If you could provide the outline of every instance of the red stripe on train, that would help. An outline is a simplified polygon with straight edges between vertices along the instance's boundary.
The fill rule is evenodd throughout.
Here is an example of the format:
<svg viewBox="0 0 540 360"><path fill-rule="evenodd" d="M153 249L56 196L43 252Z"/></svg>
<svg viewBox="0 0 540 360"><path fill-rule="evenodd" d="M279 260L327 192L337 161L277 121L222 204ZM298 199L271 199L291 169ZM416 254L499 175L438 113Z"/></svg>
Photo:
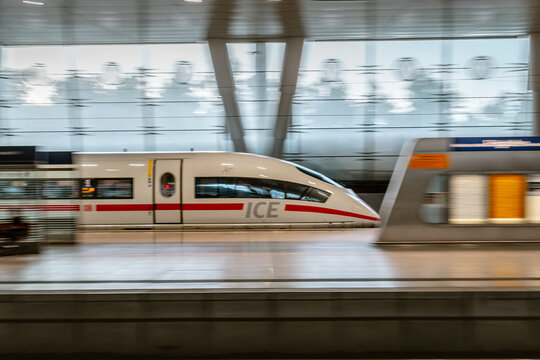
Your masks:
<svg viewBox="0 0 540 360"><path fill-rule="evenodd" d="M38 205L0 205L0 210L31 210L40 211L44 208L42 206Z"/></svg>
<svg viewBox="0 0 540 360"><path fill-rule="evenodd" d="M153 209L153 205L151 204L102 204L100 205L96 205L96 211L152 211Z"/></svg>
<svg viewBox="0 0 540 360"><path fill-rule="evenodd" d="M225 204L217 203L202 203L200 204L183 204L183 210L243 210L244 204L242 203L223 203Z"/></svg>
<svg viewBox="0 0 540 360"><path fill-rule="evenodd" d="M0 205L0 210L20 210L41 211L80 211L79 205Z"/></svg>
<svg viewBox="0 0 540 360"><path fill-rule="evenodd" d="M285 207L285 211L304 212L320 213L327 214L344 216L357 218L374 221L380 221L380 219L375 217L368 216L350 212L320 207L315 206L299 205L293 205L287 204Z"/></svg>
<svg viewBox="0 0 540 360"><path fill-rule="evenodd" d="M181 205L177 203L175 204L155 204L154 207L155 210L174 210L178 211L181 210Z"/></svg>
<svg viewBox="0 0 540 360"><path fill-rule="evenodd" d="M96 205L96 211L152 211L155 207L155 210L189 210L242 210L245 204L241 203L223 204L218 203L202 204L184 204L182 205L177 203L175 204L154 204L156 205L148 204L106 204Z"/></svg>
<svg viewBox="0 0 540 360"><path fill-rule="evenodd" d="M43 206L45 211L80 211L80 206L78 205L45 205Z"/></svg>

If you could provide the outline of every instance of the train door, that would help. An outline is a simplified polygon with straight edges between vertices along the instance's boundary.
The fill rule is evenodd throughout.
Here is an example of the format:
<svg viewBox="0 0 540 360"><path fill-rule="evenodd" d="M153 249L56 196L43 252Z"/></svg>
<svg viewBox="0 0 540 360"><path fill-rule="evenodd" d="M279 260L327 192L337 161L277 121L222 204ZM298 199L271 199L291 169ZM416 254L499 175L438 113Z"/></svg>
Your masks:
<svg viewBox="0 0 540 360"><path fill-rule="evenodd" d="M154 167L154 217L154 222L158 224L161 223L182 223L181 204L181 172L182 160L155 160Z"/></svg>

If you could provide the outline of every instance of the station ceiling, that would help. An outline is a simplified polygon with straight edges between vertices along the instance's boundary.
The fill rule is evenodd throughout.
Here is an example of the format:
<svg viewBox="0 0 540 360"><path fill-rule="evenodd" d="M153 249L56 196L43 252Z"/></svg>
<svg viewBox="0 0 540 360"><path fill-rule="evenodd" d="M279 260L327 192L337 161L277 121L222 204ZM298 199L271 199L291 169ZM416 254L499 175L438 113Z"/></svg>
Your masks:
<svg viewBox="0 0 540 360"><path fill-rule="evenodd" d="M46 3L42 5L25 4L20 0L0 0L0 45L148 43L175 43L203 41L208 38L247 39L280 39L286 37L302 36L314 40L390 39L409 38L444 38L516 36L540 31L540 1L536 0L313 0L92 0L34 0Z"/></svg>

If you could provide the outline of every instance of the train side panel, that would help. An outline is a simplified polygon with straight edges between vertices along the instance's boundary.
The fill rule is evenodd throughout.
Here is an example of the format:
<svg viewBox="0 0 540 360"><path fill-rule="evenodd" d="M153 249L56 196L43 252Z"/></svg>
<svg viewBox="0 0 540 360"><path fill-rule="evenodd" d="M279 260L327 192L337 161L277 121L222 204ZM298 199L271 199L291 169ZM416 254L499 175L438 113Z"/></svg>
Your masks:
<svg viewBox="0 0 540 360"><path fill-rule="evenodd" d="M376 219L371 211L365 211L362 206L346 205L357 203L348 196L345 190L306 175L297 170L290 164L271 158L237 154L233 154L229 157L208 156L184 162L183 197L183 216L185 224L212 224L301 223L340 223L352 225L365 220L372 221ZM331 196L324 202L274 198L196 198L196 178L222 178L224 177L239 178L243 177L286 181L313 187L324 191Z"/></svg>
<svg viewBox="0 0 540 360"><path fill-rule="evenodd" d="M76 154L76 160L80 167L82 197L81 202L81 223L87 225L151 225L155 223L156 209L164 213L172 213L164 218L178 219L178 224L218 224L319 223L354 225L372 224L378 221L378 215L347 190L300 170L293 164L267 157L247 154L227 153L134 153L128 154ZM176 180L172 182L160 180L165 170L161 167L158 175L153 173L157 160L182 160L181 181ZM289 198L289 189L291 184L304 189L315 190L324 197ZM207 184L203 181L214 182L214 189L230 186L230 194L209 195L201 192ZM169 193L174 189L181 192L181 202L174 203L159 195ZM287 183L287 195L278 187ZM127 195L125 188L130 188L132 192ZM231 181L229 185L222 185L223 181ZM278 184L276 189L267 184ZM180 212L178 217L172 212ZM244 192L240 197L237 191ZM248 181L241 185L239 181ZM267 192L262 195L257 192Z"/></svg>
<svg viewBox="0 0 540 360"><path fill-rule="evenodd" d="M103 192L103 197L85 197L85 193L81 193L81 223L90 225L95 224L103 225L112 224L153 224L152 185L148 183L148 159L143 156L88 155L81 154L76 157L79 165L82 189L85 181L89 181L89 189L96 185L91 181L101 181L107 184L112 184L107 192ZM128 179L130 179L132 185L131 196L126 191L115 191L115 183L120 183L125 179L126 186L130 185Z"/></svg>

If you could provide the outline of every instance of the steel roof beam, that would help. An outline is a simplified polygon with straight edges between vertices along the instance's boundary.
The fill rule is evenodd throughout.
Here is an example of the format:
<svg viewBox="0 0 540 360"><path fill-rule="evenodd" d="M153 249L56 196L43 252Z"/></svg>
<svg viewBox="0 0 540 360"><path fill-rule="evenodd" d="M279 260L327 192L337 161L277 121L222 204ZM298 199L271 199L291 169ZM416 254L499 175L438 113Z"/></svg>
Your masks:
<svg viewBox="0 0 540 360"><path fill-rule="evenodd" d="M533 135L540 136L540 33L532 33L530 37L530 57L529 64L530 62L529 77L529 90L532 90L533 94L533 113L534 118Z"/></svg>
<svg viewBox="0 0 540 360"><path fill-rule="evenodd" d="M274 129L274 142L271 156L279 158L283 157L283 152L284 142L286 138L288 129L291 124L292 106L292 102L296 89L303 46L304 38L300 37L296 37L287 39L283 63L281 78L279 106Z"/></svg>
<svg viewBox="0 0 540 360"><path fill-rule="evenodd" d="M226 115L226 127L230 135L234 145L234 151L241 152L248 152L245 144L243 128L236 97L234 80L225 39L209 39L208 42L213 65L218 88L223 102Z"/></svg>

